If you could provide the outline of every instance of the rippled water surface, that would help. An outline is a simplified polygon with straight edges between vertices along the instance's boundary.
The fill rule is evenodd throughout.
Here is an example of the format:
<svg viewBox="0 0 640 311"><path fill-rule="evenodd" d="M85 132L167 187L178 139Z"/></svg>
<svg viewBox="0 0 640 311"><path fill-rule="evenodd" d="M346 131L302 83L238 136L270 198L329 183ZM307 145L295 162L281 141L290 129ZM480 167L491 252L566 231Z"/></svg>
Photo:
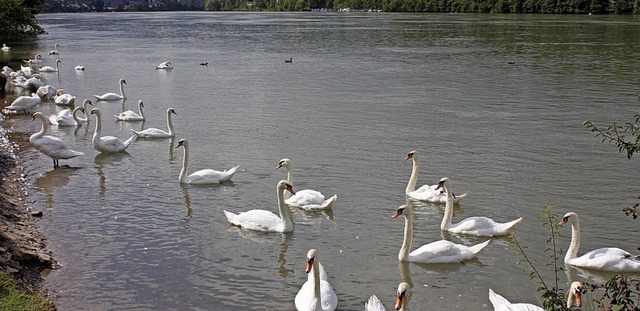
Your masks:
<svg viewBox="0 0 640 311"><path fill-rule="evenodd" d="M495 238L475 261L448 265L399 265L397 257L402 240L403 220L390 218L398 206L405 203L404 190L412 168L404 156L414 148L422 155L419 184L435 184L443 175L452 178L454 191L470 193L456 211L454 222L470 216L489 216L500 221L524 217L516 232L545 277L552 278L546 264L547 233L540 220L544 205L553 204L558 215L575 210L582 217L582 250L614 245L632 251L638 246L637 223L623 215L621 208L637 203L639 160L629 160L581 126L584 120L629 121L638 110L640 25L637 18L612 16L559 16L362 14L354 15L307 13L108 13L100 14L50 14L38 16L48 33L31 44L15 44L10 57L14 62L37 52L52 66L57 58L46 53L59 43L60 74L45 74L48 83L82 99L118 89L118 78L126 78L127 101L93 103L104 112L103 133L127 139L131 129L166 127L165 110L174 107L176 139L137 140L125 154L101 155L90 145L95 122L77 129L52 129L52 133L86 155L61 162L65 167L53 171L50 159L32 150L27 138L41 127L28 116L10 116L5 123L18 143L31 185L30 205L45 212L39 224L62 267L45 276L61 310L294 310L294 296L305 280L306 251L316 248L340 301L338 310L361 310L368 297L374 293L391 309L397 284L405 279L412 284L409 310L490 310L489 287L513 301L537 303L536 285L518 263L513 244L506 238ZM296 189L314 189L339 198L330 212L291 211L296 228L289 234L265 234L244 231L228 225L222 210L237 212L258 208L277 212L275 184L286 176L274 167L284 156L293 160ZM174 146L181 137L190 139L192 169L241 167L231 184L208 186L181 186L177 181L184 154ZM459 243L477 243L486 239L442 235L439 228L444 206L417 203L414 207L416 244L447 238ZM118 123L111 115L135 107L138 100L145 101L145 123ZM562 228L558 243L565 250L569 243L570 229ZM154 66L168 59L176 66L172 71L154 70ZM48 115L60 109L50 102L36 108ZM561 287L568 287L567 275L561 274ZM84 73L73 70L78 63L86 66Z"/></svg>

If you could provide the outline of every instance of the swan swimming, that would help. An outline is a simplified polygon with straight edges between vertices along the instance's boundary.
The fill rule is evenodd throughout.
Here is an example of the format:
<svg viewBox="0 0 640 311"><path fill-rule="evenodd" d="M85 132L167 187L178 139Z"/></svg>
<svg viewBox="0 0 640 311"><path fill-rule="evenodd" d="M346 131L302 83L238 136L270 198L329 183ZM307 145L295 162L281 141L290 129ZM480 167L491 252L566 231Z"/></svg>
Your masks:
<svg viewBox="0 0 640 311"><path fill-rule="evenodd" d="M112 93L106 93L102 95L94 95L95 98L100 101L115 101L119 100L126 99L126 96L124 90L124 85L127 84L126 80L122 77L119 81L120 90L120 94Z"/></svg>
<svg viewBox="0 0 640 311"><path fill-rule="evenodd" d="M398 288L396 294L396 299L394 307L394 310L399 311L405 311L406 307L407 292L410 288L409 283L403 282L398 285ZM367 303L365 303L365 311L386 311L386 310L382 303L376 295L372 295L369 299Z"/></svg>
<svg viewBox="0 0 640 311"><path fill-rule="evenodd" d="M137 137L142 138L168 138L175 137L172 120L172 114L177 115L174 108L168 108L166 113L167 115L166 120L167 122L168 132L157 128L150 128L140 131L131 130Z"/></svg>
<svg viewBox="0 0 640 311"><path fill-rule="evenodd" d="M333 204L337 198L337 194L328 199L320 192L313 190L307 189L296 191L296 194L285 200L288 205L310 211L315 210L320 210L332 208ZM292 167L290 159L284 158L279 161L276 170L282 167L285 167L287 171L287 181L293 185L292 178Z"/></svg>
<svg viewBox="0 0 640 311"><path fill-rule="evenodd" d="M97 151L107 153L112 153L124 151L129 147L136 137L134 134L129 139L124 142L118 138L114 136L101 136L101 112L98 108L94 108L90 111L92 115L96 115L96 125L92 140L92 144Z"/></svg>
<svg viewBox="0 0 640 311"><path fill-rule="evenodd" d="M419 189L415 189L417 183L419 168L419 156L416 150L409 152L404 160L412 160L413 164L412 172L409 181L405 190L405 193L408 198L415 200L436 203L446 203L446 194L442 191L436 191L436 185L422 185ZM467 197L467 193L457 196L453 194L455 204Z"/></svg>
<svg viewBox="0 0 640 311"><path fill-rule="evenodd" d="M297 311L332 311L336 309L338 304L338 298L327 279L326 273L319 262L317 250L315 249L310 249L307 254L307 259L306 272L308 275L307 281L302 286L296 295L294 300Z"/></svg>
<svg viewBox="0 0 640 311"><path fill-rule="evenodd" d="M142 100L139 100L138 105L138 113L135 112L131 110L128 110L120 113L116 115L115 116L118 121L144 121L145 119L143 112L143 109L144 105Z"/></svg>
<svg viewBox="0 0 640 311"><path fill-rule="evenodd" d="M179 183L194 184L210 184L221 183L226 181L230 181L239 167L238 165L228 170L223 171L219 171L211 169L206 169L200 170L188 175L189 165L189 142L185 139L181 139L175 147L175 148L184 147L183 163L179 177Z"/></svg>

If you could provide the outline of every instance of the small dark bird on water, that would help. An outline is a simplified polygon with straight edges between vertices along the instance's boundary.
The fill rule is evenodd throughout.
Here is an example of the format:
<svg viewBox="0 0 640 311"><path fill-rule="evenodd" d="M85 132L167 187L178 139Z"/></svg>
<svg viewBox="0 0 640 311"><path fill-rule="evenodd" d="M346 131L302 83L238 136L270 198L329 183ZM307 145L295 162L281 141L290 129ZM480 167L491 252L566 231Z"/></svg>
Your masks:
<svg viewBox="0 0 640 311"><path fill-rule="evenodd" d="M203 62L205 63L200 63L201 66L208 66L208 62Z"/></svg>
<svg viewBox="0 0 640 311"><path fill-rule="evenodd" d="M289 59L284 61L286 63L292 63L292 58Z"/></svg>

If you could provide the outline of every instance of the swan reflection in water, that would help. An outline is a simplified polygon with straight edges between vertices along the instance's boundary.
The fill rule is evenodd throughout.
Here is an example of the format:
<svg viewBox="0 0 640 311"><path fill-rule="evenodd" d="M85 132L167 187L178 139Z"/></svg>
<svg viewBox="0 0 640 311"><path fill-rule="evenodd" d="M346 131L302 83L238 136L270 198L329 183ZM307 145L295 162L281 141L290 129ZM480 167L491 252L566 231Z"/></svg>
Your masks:
<svg viewBox="0 0 640 311"><path fill-rule="evenodd" d="M620 273L615 272L594 270L586 269L565 264L565 273L569 284L576 281L591 283L591 284L604 285L609 279L615 275ZM625 274L624 275L640 276L640 274Z"/></svg>
<svg viewBox="0 0 640 311"><path fill-rule="evenodd" d="M99 177L99 196L103 198L105 197L107 189L106 184L106 177L104 173L104 166L114 164L121 161L126 158L133 158L130 154L125 151L120 152L112 153L100 153L94 158L94 162L96 165L96 172Z"/></svg>
<svg viewBox="0 0 640 311"><path fill-rule="evenodd" d="M43 175L36 179L35 184L35 189L45 194L46 200L46 208L53 208L55 199L54 192L56 188L64 187L70 181L70 177L75 174L76 169L77 171L81 167L71 167L67 165L62 165L58 169L46 171Z"/></svg>
<svg viewBox="0 0 640 311"><path fill-rule="evenodd" d="M234 231L240 234L240 236L244 238L260 244L268 243L272 243L275 235L280 235L280 241L278 249L277 262L279 264L278 275L279 277L286 278L290 273L294 273L296 267L287 267L287 261L286 256L289 248L292 244L294 233L292 232L279 233L269 232L265 232L250 230L244 230L235 226L231 226L227 229L230 231Z"/></svg>
<svg viewBox="0 0 640 311"><path fill-rule="evenodd" d="M187 184L180 184L180 186L184 196L186 211L186 215L181 219L185 220L188 224L188 222L192 217L193 209L192 211L191 204L191 198L189 192L189 188ZM184 226L187 227L187 225Z"/></svg>

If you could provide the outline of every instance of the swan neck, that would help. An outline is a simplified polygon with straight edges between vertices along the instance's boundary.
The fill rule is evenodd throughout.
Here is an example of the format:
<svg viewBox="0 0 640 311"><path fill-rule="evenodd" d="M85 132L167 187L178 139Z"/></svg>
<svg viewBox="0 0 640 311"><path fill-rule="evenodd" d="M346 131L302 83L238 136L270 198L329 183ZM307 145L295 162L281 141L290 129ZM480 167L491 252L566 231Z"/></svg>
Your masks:
<svg viewBox="0 0 640 311"><path fill-rule="evenodd" d="M96 125L93 137L92 139L94 143L99 139L101 131L101 116L99 112L94 114L96 115Z"/></svg>
<svg viewBox="0 0 640 311"><path fill-rule="evenodd" d="M317 259L315 259L314 262L313 267L314 287L314 297L316 302L316 306L321 303L321 295L320 282L319 263Z"/></svg>
<svg viewBox="0 0 640 311"><path fill-rule="evenodd" d="M286 166L287 172L287 180L292 186L293 184L293 176L292 171L291 164L289 164Z"/></svg>
<svg viewBox="0 0 640 311"><path fill-rule="evenodd" d="M168 112L167 115L167 125L169 132L169 133L173 135L174 133L173 125L172 120L171 112Z"/></svg>
<svg viewBox="0 0 640 311"><path fill-rule="evenodd" d="M417 183L419 167L419 156L415 153L412 158L413 165L412 168L412 172L408 183L406 189L406 194L407 194L416 190L415 189Z"/></svg>
<svg viewBox="0 0 640 311"><path fill-rule="evenodd" d="M48 130L48 120L46 120L46 118L42 116L38 116L42 124L40 131L32 135L33 138L37 138L37 139L41 138L46 135L46 134Z"/></svg>
<svg viewBox="0 0 640 311"><path fill-rule="evenodd" d="M121 82L120 85L120 95L124 98L125 98L124 85L125 84Z"/></svg>
<svg viewBox="0 0 640 311"><path fill-rule="evenodd" d="M82 121L78 115L77 115L81 107L77 107L73 110L72 115L73 119L75 120L77 124L80 124Z"/></svg>
<svg viewBox="0 0 640 311"><path fill-rule="evenodd" d="M446 231L447 231L452 224L453 211L454 207L453 200L453 196L450 185L445 185L446 195L447 195L444 215L441 224L441 230Z"/></svg>
<svg viewBox="0 0 640 311"><path fill-rule="evenodd" d="M411 217L413 216L410 214L406 214L405 217L404 239L399 254L399 260L404 261L408 259L410 250L412 245L413 231L413 227Z"/></svg>
<svg viewBox="0 0 640 311"><path fill-rule="evenodd" d="M287 191L284 189L281 190L278 186L277 191L278 205L280 216L283 222L285 231L289 231L293 228L293 224L289 216L289 211L287 210L287 206L285 202L284 195L284 191Z"/></svg>
<svg viewBox="0 0 640 311"><path fill-rule="evenodd" d="M179 182L184 183L185 182L189 166L189 153L188 146L187 144L183 144L184 151L183 152L183 161L182 166L179 177Z"/></svg>
<svg viewBox="0 0 640 311"><path fill-rule="evenodd" d="M572 230L572 236L571 243L567 252L565 256L565 262L567 262L577 257L578 252L580 244L580 236L579 223L578 219L574 219L576 220L571 222Z"/></svg>

